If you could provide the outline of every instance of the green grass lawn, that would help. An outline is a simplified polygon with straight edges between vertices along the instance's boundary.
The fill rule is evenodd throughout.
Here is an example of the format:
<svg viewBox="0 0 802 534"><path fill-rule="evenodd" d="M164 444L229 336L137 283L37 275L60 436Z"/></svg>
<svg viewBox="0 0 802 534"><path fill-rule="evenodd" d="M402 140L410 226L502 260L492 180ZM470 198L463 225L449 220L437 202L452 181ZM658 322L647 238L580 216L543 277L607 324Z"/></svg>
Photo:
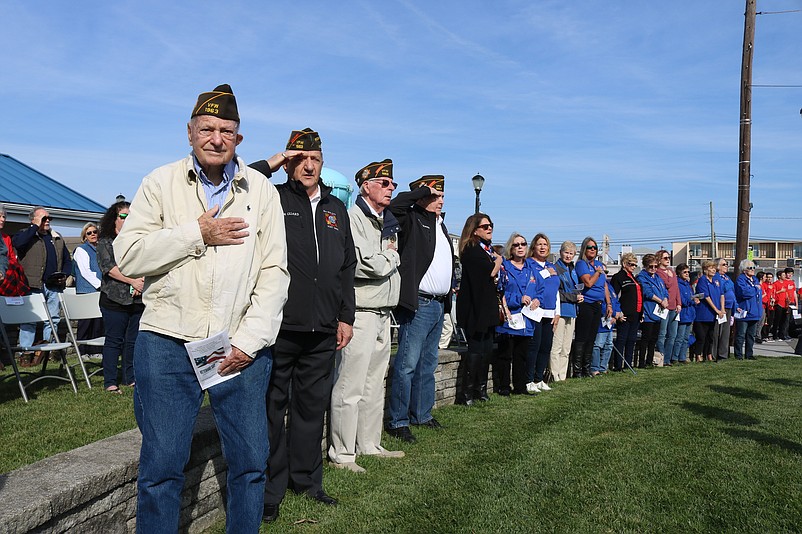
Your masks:
<svg viewBox="0 0 802 534"><path fill-rule="evenodd" d="M756 361L701 364L613 375L558 384L553 391L532 397L503 398L493 395L490 401L478 407L449 406L435 412L446 430L417 430L418 442L409 446L386 436L385 446L406 450L408 456L402 460L358 459L368 472L362 476L325 467L324 488L341 502L333 509L295 495L285 498L279 520L262 532L650 532L792 532L802 528L802 359L760 359ZM223 531L222 521L212 532Z"/></svg>
<svg viewBox="0 0 802 534"><path fill-rule="evenodd" d="M650 370L561 383L550 392L534 396L503 398L493 395L490 401L476 407L452 406L437 409L436 416L447 428L441 431L417 429L418 442L411 446L386 437L385 446L408 452L404 460L358 459L368 471L364 476L325 467L325 489L341 503L331 509L300 496L288 495L282 505L280 519L262 532L647 532L793 532L802 526L802 358L760 358L754 362L729 361ZM120 396L105 393L97 376L90 391L82 384L76 397L66 383L51 382L36 388L31 403L24 404L13 380L0 385L0 473L134 427L131 390ZM222 522L210 531L223 532Z"/></svg>
<svg viewBox="0 0 802 534"><path fill-rule="evenodd" d="M133 411L133 396L131 388L122 387L123 395L108 394L103 388L102 373L91 378L92 390L88 389L79 368L76 377L78 395L74 394L68 382L47 380L36 383L28 392L30 402L26 404L22 398L10 364L0 374L12 377L0 383L0 464L0 473L4 473L63 451L67 451L136 427ZM58 363L49 362L47 372L51 373L58 369ZM72 363L76 361L74 356L69 358ZM40 367L31 368L38 371Z"/></svg>

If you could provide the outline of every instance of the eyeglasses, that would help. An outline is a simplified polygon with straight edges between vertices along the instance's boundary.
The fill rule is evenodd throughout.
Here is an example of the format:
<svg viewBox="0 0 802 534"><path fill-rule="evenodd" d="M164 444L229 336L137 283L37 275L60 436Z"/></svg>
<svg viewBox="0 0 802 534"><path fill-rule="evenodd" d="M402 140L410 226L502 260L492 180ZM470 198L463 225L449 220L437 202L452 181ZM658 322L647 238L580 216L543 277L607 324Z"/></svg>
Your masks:
<svg viewBox="0 0 802 534"><path fill-rule="evenodd" d="M370 182L376 182L380 184L382 188L387 188L391 186L392 184L393 189L397 189L398 185L397 183L391 180L384 178L375 178L373 179L366 180Z"/></svg>
<svg viewBox="0 0 802 534"><path fill-rule="evenodd" d="M478 228L480 228L484 230L492 230L494 226L492 223L485 223L487 224L482 224L478 225Z"/></svg>
<svg viewBox="0 0 802 534"><path fill-rule="evenodd" d="M90 230L86 232L87 237L89 235L96 235L98 233L97 230Z"/></svg>
<svg viewBox="0 0 802 534"><path fill-rule="evenodd" d="M525 242L519 242L517 243L513 243L512 246L515 247L526 247L527 245L527 243Z"/></svg>
<svg viewBox="0 0 802 534"><path fill-rule="evenodd" d="M41 218L41 222L45 222L52 221L53 219L53 217L49 216L44 216Z"/></svg>
<svg viewBox="0 0 802 534"><path fill-rule="evenodd" d="M598 250L598 247L595 245L590 245L585 248L588 250Z"/></svg>
<svg viewBox="0 0 802 534"><path fill-rule="evenodd" d="M220 136L224 139L230 141L235 139L237 134L235 130L226 129L222 129L218 130L211 128L205 127L195 131L199 138L206 139L211 138L215 132L219 132Z"/></svg>
<svg viewBox="0 0 802 534"><path fill-rule="evenodd" d="M648 269L652 269L652 268L656 269L658 267L657 264L651 264L647 266Z"/></svg>
<svg viewBox="0 0 802 534"><path fill-rule="evenodd" d="M757 268L754 266L749 266L744 268L746 269L744 270L754 270Z"/></svg>
<svg viewBox="0 0 802 534"><path fill-rule="evenodd" d="M636 267L637 265L637 263L636 262L633 262L626 264L630 267Z"/></svg>
<svg viewBox="0 0 802 534"><path fill-rule="evenodd" d="M127 218L129 214L127 213L119 213L118 216L118 218L123 220Z"/></svg>

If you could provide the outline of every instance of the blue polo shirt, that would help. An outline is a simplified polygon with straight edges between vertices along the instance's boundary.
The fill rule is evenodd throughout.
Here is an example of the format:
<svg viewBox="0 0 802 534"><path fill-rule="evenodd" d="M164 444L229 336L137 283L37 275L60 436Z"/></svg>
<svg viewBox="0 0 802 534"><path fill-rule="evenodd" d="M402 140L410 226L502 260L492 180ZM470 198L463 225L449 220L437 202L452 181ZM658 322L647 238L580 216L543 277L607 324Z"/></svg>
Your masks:
<svg viewBox="0 0 802 534"><path fill-rule="evenodd" d="M706 276L702 275L699 279L696 286L696 292L705 294L697 308L695 322L712 322L717 319L717 315L704 298L709 297L718 309L719 306L722 290L719 280L714 276L712 282L708 280Z"/></svg>
<svg viewBox="0 0 802 534"><path fill-rule="evenodd" d="M582 292L585 302L590 303L600 302L604 300L604 289L606 282L606 275L602 272L593 286L584 288ZM582 283L581 277L586 274L593 276L595 273L595 268L599 267L603 268L604 266L599 260L593 260L592 266L588 261L583 259L576 262L576 272L579 283Z"/></svg>

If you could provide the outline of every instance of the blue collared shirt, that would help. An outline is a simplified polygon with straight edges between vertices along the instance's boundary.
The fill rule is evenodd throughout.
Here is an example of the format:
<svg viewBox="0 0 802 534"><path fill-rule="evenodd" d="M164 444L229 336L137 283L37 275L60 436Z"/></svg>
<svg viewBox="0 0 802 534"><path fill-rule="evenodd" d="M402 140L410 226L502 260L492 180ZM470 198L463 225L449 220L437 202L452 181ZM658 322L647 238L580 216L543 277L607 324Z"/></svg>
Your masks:
<svg viewBox="0 0 802 534"><path fill-rule="evenodd" d="M224 166L222 182L216 186L208 179L201 167L196 157L193 152L193 158L194 168L199 178L205 194L207 203L207 210L217 205L220 208L215 217L220 217L225 199L231 183L238 169L238 165L235 157L229 163Z"/></svg>

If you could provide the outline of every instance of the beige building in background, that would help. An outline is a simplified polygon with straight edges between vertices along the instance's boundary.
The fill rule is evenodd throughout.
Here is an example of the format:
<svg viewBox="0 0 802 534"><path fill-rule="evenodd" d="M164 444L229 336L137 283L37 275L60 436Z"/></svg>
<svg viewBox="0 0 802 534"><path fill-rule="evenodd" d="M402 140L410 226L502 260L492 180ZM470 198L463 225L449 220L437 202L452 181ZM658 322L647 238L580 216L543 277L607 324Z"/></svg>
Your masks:
<svg viewBox="0 0 802 534"><path fill-rule="evenodd" d="M759 269L776 269L788 267L802 267L802 241L779 241L758 240L748 242L752 252L754 260ZM716 251L712 251L712 244L710 240L700 241L676 242L672 243L673 259L672 264L686 263L693 269L699 269L703 260L721 257L733 262L735 258L735 240L726 240L716 241ZM736 265L733 270L738 270Z"/></svg>

